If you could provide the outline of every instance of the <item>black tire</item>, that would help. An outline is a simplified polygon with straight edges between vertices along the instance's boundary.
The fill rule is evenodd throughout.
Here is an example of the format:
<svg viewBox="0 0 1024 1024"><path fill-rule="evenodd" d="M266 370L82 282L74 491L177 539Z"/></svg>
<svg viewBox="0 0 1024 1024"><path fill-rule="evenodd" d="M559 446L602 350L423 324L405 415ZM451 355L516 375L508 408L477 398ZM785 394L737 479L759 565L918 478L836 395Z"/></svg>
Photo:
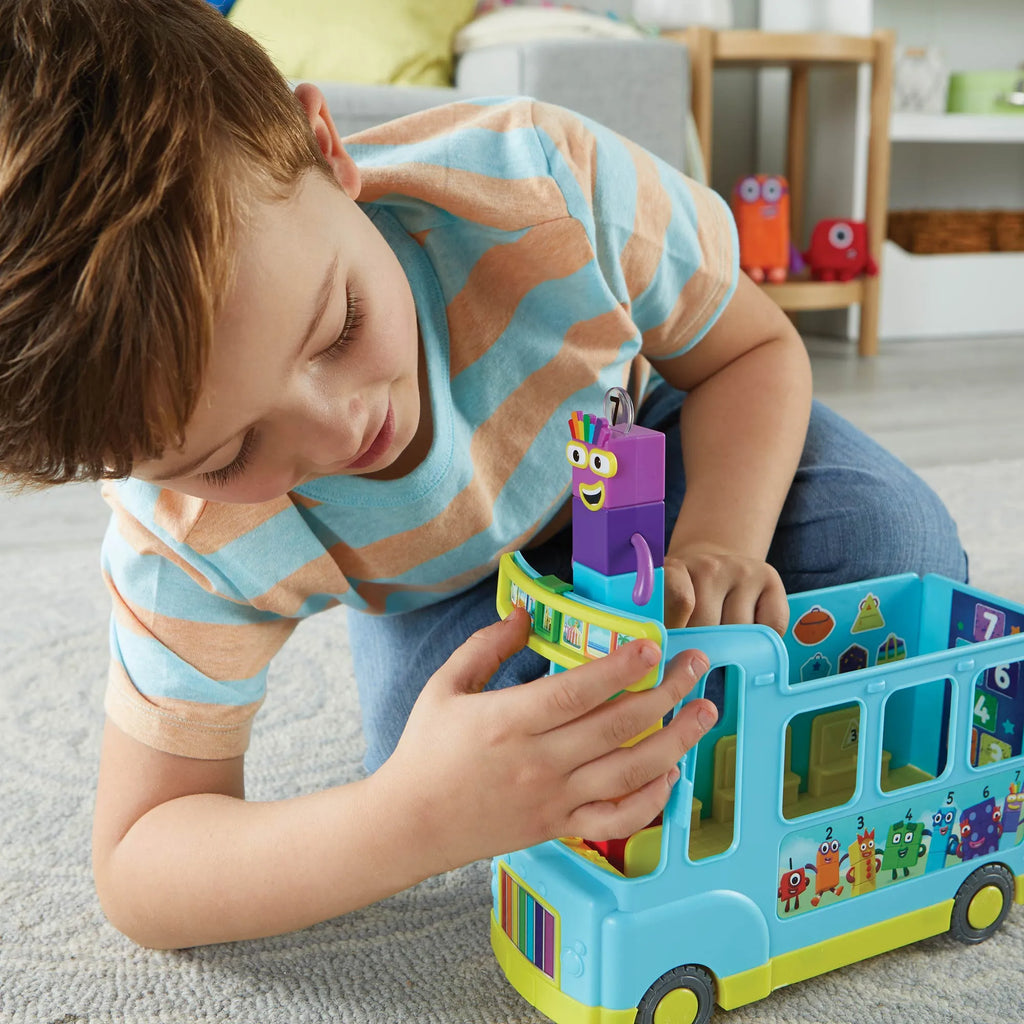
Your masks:
<svg viewBox="0 0 1024 1024"><path fill-rule="evenodd" d="M711 1019L715 1004L715 987L712 975L704 968L694 965L676 967L665 973L650 986L638 1005L634 1024L653 1024L658 1007L666 997L675 992L688 993L692 1007L692 1017L683 1024L707 1024Z"/></svg>
<svg viewBox="0 0 1024 1024"><path fill-rule="evenodd" d="M977 944L987 939L1002 925L1014 900L1015 880L1011 871L1002 864L990 863L977 868L961 885L955 898L951 917L949 934L958 941L968 944Z"/></svg>

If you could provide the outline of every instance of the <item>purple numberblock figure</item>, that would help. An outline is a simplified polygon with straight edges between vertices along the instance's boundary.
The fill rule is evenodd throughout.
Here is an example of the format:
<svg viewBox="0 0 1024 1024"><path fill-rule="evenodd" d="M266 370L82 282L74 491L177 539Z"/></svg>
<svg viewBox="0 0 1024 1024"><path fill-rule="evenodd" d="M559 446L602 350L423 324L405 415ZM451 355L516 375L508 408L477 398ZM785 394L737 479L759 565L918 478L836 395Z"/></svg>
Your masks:
<svg viewBox="0 0 1024 1024"><path fill-rule="evenodd" d="M989 798L967 809L962 814L960 822L960 853L964 862L991 852L997 852L1002 831L1002 814L998 803L995 799Z"/></svg>
<svg viewBox="0 0 1024 1024"><path fill-rule="evenodd" d="M664 475L665 434L634 425L628 395L621 389L613 389L608 395L619 400L624 411L622 423L576 411L569 420L570 436L566 454L573 471L573 543L574 589L583 596L617 607L645 606L658 596L665 548ZM661 619L661 607L652 606L647 613ZM620 593L616 587L629 583Z"/></svg>

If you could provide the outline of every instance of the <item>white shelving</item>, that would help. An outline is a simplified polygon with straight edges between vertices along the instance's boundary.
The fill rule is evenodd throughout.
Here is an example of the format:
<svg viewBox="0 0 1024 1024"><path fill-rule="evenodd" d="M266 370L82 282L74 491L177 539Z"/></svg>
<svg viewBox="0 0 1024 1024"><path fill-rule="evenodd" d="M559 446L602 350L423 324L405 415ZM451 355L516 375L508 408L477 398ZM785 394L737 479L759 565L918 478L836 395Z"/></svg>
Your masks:
<svg viewBox="0 0 1024 1024"><path fill-rule="evenodd" d="M917 255L908 253L889 240L883 246L884 283L880 303L880 322L884 324L888 337L963 337L1024 332L1024 305L1021 301L1021 283L1024 279L1024 252Z"/></svg>
<svg viewBox="0 0 1024 1024"><path fill-rule="evenodd" d="M892 161L890 209L1024 209L1024 114L979 115L894 113L891 122ZM883 253L879 331L882 342L899 338L1024 333L1024 253L1006 252L947 255L914 255L886 242ZM1024 37L1024 2L1018 0L785 0L759 0L759 27L777 31L829 31L868 35L876 27L896 30L898 44L938 46L950 71L1016 68L1021 60ZM863 212L857 205L866 152L866 102L868 83L862 73L857 82L835 75L814 82L811 99L812 172L810 176L808 222L841 213L859 217ZM785 112L785 82L761 81L759 167L781 167L781 121ZM823 333L856 334L856 321L818 312L808 328Z"/></svg>
<svg viewBox="0 0 1024 1024"><path fill-rule="evenodd" d="M1024 143L1024 114L928 114L896 112L891 118L890 137L893 142L978 143Z"/></svg>

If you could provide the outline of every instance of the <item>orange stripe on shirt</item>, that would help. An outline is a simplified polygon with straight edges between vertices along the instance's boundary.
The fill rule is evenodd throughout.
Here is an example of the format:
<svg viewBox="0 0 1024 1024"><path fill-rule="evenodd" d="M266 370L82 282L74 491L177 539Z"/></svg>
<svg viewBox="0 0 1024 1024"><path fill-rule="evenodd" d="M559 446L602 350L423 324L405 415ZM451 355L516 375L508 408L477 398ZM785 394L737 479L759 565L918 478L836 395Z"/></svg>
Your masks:
<svg viewBox="0 0 1024 1024"><path fill-rule="evenodd" d="M522 299L536 286L557 278L552 274L552 260L557 261L558 277L569 277L593 260L593 251L585 229L578 221L556 220L537 225L515 241L494 245L485 252L472 268L463 287L447 306L447 316L450 335L462 338L465 343L453 351L450 375L453 379L488 350L508 327Z"/></svg>
<svg viewBox="0 0 1024 1024"><path fill-rule="evenodd" d="M137 690L121 665L111 661L105 698L105 709L112 722L125 733L145 745L178 756L212 760L220 760L241 756L247 748L253 719L263 701L240 705L218 705L165 698L147 698Z"/></svg>
<svg viewBox="0 0 1024 1024"><path fill-rule="evenodd" d="M112 501L111 506L113 510L118 532L134 551L141 555L158 555L174 565L210 594L216 592L210 580L165 543L158 538L116 501ZM226 600L235 600L227 595L219 594Z"/></svg>
<svg viewBox="0 0 1024 1024"><path fill-rule="evenodd" d="M287 496L256 504L230 504L206 501L165 489L159 493L154 510L154 523L165 529L180 542L186 542L197 553L207 555L217 552L240 536L257 528L291 505Z"/></svg>
<svg viewBox="0 0 1024 1024"><path fill-rule="evenodd" d="M538 102L533 107L534 122L538 128L546 133L563 156L579 185L582 193L592 208L593 204L593 193L596 181L597 144L593 135L581 122L561 108Z"/></svg>
<svg viewBox="0 0 1024 1024"><path fill-rule="evenodd" d="M363 175L363 186L359 195L360 202L370 202L393 193L417 199L483 226L512 231L529 227L538 222L568 215L566 204L558 184L549 177L539 176L515 179L497 178L475 172L428 164L406 163L381 169L367 168Z"/></svg>
<svg viewBox="0 0 1024 1024"><path fill-rule="evenodd" d="M116 587L112 580L104 574L112 598L113 612L118 624L136 635L158 642L204 675L219 682L248 678L260 672L278 652L300 620L277 618L246 624L210 623L178 619L158 613L129 601Z"/></svg>
<svg viewBox="0 0 1024 1024"><path fill-rule="evenodd" d="M532 103L520 101L505 104L485 105L455 102L420 112L354 133L343 140L346 145L412 145L450 133L468 128L481 128L501 133L533 126Z"/></svg>
<svg viewBox="0 0 1024 1024"><path fill-rule="evenodd" d="M633 159L637 180L637 195L643 199L636 206L633 230L621 253L621 263L630 299L634 299L646 289L654 278L663 254L665 238L672 215L671 200L660 180L658 169L650 155L635 144L627 143L626 147Z"/></svg>
<svg viewBox="0 0 1024 1024"><path fill-rule="evenodd" d="M331 555L325 551L322 555L308 562L278 582L262 595L251 599L253 607L285 616L297 615L304 601L311 595L318 594L342 595L350 590L350 584Z"/></svg>
<svg viewBox="0 0 1024 1024"><path fill-rule="evenodd" d="M722 301L731 286L733 247L729 215L725 206L710 190L695 184L691 190L695 206L698 229L698 240L702 256L701 265L683 287L672 311L663 323L645 332L643 336L643 352L649 359L658 359L673 354L690 342L706 323Z"/></svg>

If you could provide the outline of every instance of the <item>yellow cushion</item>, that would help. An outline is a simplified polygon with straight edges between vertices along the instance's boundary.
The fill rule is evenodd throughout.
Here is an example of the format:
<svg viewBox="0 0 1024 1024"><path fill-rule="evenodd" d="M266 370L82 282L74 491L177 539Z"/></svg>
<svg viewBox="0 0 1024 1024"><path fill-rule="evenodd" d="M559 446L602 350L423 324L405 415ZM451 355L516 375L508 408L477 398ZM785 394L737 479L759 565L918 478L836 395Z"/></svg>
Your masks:
<svg viewBox="0 0 1024 1024"><path fill-rule="evenodd" d="M450 85L452 75L452 45L455 34L473 15L477 0L295 0L290 4L277 0L236 0L229 14L230 20L254 37L266 49L281 72L290 79L320 79L379 84Z"/></svg>

